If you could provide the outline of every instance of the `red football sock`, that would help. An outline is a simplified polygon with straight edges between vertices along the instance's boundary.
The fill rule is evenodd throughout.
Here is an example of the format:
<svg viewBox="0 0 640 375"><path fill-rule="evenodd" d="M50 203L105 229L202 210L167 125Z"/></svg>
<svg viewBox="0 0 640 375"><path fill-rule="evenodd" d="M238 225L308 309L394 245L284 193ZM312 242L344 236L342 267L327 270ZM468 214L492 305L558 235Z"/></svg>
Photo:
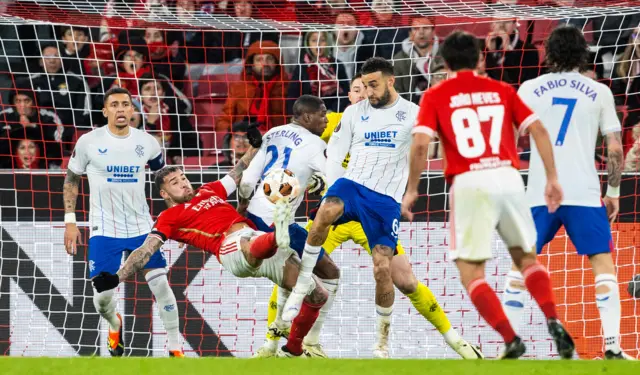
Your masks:
<svg viewBox="0 0 640 375"><path fill-rule="evenodd" d="M522 271L524 278L526 287L532 296L537 302L545 316L548 320L552 318L557 319L557 314L555 301L550 278L548 273L545 267L539 263L537 263L528 267Z"/></svg>
<svg viewBox="0 0 640 375"><path fill-rule="evenodd" d="M277 251L277 245L276 241L275 232L265 233L254 239L250 245L250 251L253 256L257 259L267 259L275 255Z"/></svg>
<svg viewBox="0 0 640 375"><path fill-rule="evenodd" d="M301 355L303 351L302 344L304 338L310 330L318 317L321 307L325 304L311 304L305 301L302 305L301 309L297 317L293 320L288 341L286 345L289 352L295 355Z"/></svg>
<svg viewBox="0 0 640 375"><path fill-rule="evenodd" d="M490 325L503 337L505 343L509 343L515 339L516 335L505 314L500 301L495 293L484 279L476 279L469 284L468 289L468 293L472 301L479 313L485 320Z"/></svg>

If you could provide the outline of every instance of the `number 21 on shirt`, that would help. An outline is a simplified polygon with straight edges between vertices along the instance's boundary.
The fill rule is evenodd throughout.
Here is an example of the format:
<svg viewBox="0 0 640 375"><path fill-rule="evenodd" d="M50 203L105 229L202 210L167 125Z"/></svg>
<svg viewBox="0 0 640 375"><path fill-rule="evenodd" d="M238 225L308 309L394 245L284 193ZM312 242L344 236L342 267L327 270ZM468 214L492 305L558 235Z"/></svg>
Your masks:
<svg viewBox="0 0 640 375"><path fill-rule="evenodd" d="M486 122L490 121L490 127L489 144L492 154L499 155L500 149L502 131L505 109L503 105L490 105L488 106L480 106L476 109L470 108L461 108L454 111L451 116L451 123L455 136L458 150L461 155L466 158L476 158L484 155L487 147L482 131L481 122Z"/></svg>
<svg viewBox="0 0 640 375"><path fill-rule="evenodd" d="M274 165L278 159L279 155L279 151L277 146L273 145L269 145L266 150L266 152L271 159L269 161L266 165L262 173L263 178L267 173ZM289 147L285 147L283 151L284 159L281 168L286 169L288 166L290 160L290 156L293 149Z"/></svg>

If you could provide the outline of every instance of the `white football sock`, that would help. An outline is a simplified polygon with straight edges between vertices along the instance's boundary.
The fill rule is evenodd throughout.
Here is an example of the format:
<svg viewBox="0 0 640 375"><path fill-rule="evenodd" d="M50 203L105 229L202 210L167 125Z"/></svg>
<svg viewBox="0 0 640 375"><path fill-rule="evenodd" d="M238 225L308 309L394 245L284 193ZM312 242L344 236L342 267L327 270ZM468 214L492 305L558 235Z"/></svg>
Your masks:
<svg viewBox="0 0 640 375"><path fill-rule="evenodd" d="M510 284L520 284L524 285L524 278L520 272L511 270L508 273L506 278L502 301L504 311L513 329L517 332L522 318L526 296L526 290L514 287Z"/></svg>
<svg viewBox="0 0 640 375"><path fill-rule="evenodd" d="M312 246L307 243L304 248L303 254L301 258L301 266L299 275L298 280L298 284L302 283L307 284L311 284L312 272L315 267L321 250L321 246ZM307 286L305 285L299 285L302 286Z"/></svg>
<svg viewBox="0 0 640 375"><path fill-rule="evenodd" d="M320 334L326 318L332 306L338 290L339 286L339 279L321 279L323 285L328 292L328 296L327 300L321 309L318 317L311 329L305 337L303 342L307 345L315 345L319 344Z"/></svg>
<svg viewBox="0 0 640 375"><path fill-rule="evenodd" d="M443 334L442 334L445 341L452 348L457 345L461 338L457 332L452 326L448 331Z"/></svg>
<svg viewBox="0 0 640 375"><path fill-rule="evenodd" d="M621 308L618 284L616 276L611 274L601 274L596 276L595 281L595 288L606 286L610 289L605 293L596 294L596 304L601 318L601 322L605 340L605 350L610 350L617 354L621 350L619 341L621 316Z"/></svg>
<svg viewBox="0 0 640 375"><path fill-rule="evenodd" d="M286 302L289 297L291 292L282 287L278 287L277 305L276 316L275 322L280 322L282 319L282 314L284 306Z"/></svg>
<svg viewBox="0 0 640 375"><path fill-rule="evenodd" d="M167 334L167 341L168 351L182 350L181 339L179 329L179 316L177 304L175 296L170 286L167 278L165 269L154 269L145 275L149 287L155 297L159 313L159 316L162 321Z"/></svg>
<svg viewBox="0 0 640 375"><path fill-rule="evenodd" d="M116 302L113 297L115 289L108 290L101 293L99 293L94 289L93 301L95 309L100 315L104 319L108 322L111 331L115 332L120 329L120 321L117 316L116 311Z"/></svg>
<svg viewBox="0 0 640 375"><path fill-rule="evenodd" d="M389 307L382 307L376 304L376 309L377 317L376 322L377 344L387 346L390 332L390 327L393 309L393 305Z"/></svg>

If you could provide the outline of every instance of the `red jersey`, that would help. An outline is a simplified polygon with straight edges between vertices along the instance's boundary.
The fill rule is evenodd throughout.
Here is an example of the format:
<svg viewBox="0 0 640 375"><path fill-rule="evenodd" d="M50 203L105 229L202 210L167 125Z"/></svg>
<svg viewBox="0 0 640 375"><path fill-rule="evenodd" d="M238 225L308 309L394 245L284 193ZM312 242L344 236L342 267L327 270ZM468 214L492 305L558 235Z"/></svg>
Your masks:
<svg viewBox="0 0 640 375"><path fill-rule="evenodd" d="M433 137L437 134L441 142L444 152L446 178L450 183L456 175L473 170L490 169L506 166L519 167L514 124L519 132L523 131L538 118L519 97L515 89L506 83L479 76L475 72L462 71L427 91L421 99L420 109L413 132L423 132Z"/></svg>
<svg viewBox="0 0 640 375"><path fill-rule="evenodd" d="M218 257L220 246L229 228L234 224L244 222L255 229L254 225L246 218L239 214L233 206L227 202L227 191L220 181L204 184L192 199L188 202L171 207L164 211L159 215L151 234L156 236L164 242L169 238L201 249L214 254Z"/></svg>

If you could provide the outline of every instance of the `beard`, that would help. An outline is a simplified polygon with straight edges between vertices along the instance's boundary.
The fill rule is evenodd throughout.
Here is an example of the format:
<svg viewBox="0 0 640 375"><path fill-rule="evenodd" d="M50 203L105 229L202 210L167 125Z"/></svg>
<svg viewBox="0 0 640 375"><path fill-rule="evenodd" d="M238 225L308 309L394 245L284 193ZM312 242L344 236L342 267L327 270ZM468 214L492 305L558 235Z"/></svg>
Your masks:
<svg viewBox="0 0 640 375"><path fill-rule="evenodd" d="M370 97L369 96L369 101L372 107L378 109L384 107L389 104L391 98L390 91L388 87L385 87L385 91L381 97L379 98L374 98L377 102L375 103L372 102L372 98Z"/></svg>
<svg viewBox="0 0 640 375"><path fill-rule="evenodd" d="M270 79L274 76L275 72L275 68L271 66L264 66L259 70L261 71L257 71L254 67L253 72L254 77L258 80L262 80L266 81Z"/></svg>

